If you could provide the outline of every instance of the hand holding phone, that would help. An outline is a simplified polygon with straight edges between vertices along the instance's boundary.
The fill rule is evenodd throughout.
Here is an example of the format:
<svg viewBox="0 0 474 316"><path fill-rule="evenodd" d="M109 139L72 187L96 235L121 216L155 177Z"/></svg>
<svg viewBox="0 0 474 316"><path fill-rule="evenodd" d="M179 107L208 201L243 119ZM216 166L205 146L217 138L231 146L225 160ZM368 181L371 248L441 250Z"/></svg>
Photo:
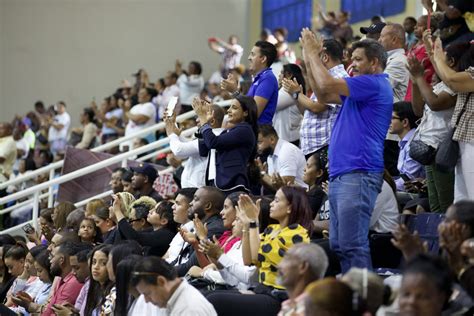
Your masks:
<svg viewBox="0 0 474 316"><path fill-rule="evenodd" d="M27 234L33 234L35 231L34 227L32 225L28 223L29 224L27 224L22 227L23 231Z"/></svg>

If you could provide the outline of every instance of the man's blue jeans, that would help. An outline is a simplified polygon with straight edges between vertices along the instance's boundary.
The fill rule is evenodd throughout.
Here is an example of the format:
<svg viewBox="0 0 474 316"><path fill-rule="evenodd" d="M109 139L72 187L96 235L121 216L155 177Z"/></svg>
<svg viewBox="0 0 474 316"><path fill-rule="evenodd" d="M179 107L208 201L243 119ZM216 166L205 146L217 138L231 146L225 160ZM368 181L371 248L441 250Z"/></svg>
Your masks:
<svg viewBox="0 0 474 316"><path fill-rule="evenodd" d="M368 237L370 220L377 196L381 190L383 179L382 173L353 172L331 178L329 185L330 217L330 245L332 250L338 255L341 265L342 273L346 272L352 267L367 268L372 269Z"/></svg>

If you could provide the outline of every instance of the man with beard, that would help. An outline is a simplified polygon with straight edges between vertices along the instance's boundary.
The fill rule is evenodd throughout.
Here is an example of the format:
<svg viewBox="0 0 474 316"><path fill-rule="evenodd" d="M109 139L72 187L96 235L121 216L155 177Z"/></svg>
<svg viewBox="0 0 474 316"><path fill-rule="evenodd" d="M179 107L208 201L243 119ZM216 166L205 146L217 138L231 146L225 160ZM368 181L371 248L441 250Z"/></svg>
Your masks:
<svg viewBox="0 0 474 316"><path fill-rule="evenodd" d="M131 168L134 173L132 180L132 188L137 192L135 198L137 199L143 196L148 196L152 198L157 202L159 202L163 200L160 194L153 189L153 184L158 176L156 169L150 165L141 163L136 167Z"/></svg>
<svg viewBox="0 0 474 316"><path fill-rule="evenodd" d="M83 284L79 282L74 274L70 261L70 256L75 254L76 249L76 245L69 242L65 242L53 248L50 256L51 268L51 275L62 278L59 282L55 282L53 289L52 288L53 293L45 310L42 314L42 316L51 316L55 315L52 309L53 305L61 305L67 303L74 305L83 285Z"/></svg>
<svg viewBox="0 0 474 316"><path fill-rule="evenodd" d="M200 188L195 192L194 197L190 204L188 215L189 219L194 220L196 216L207 228L207 238L212 240L213 236L219 238L225 230L222 220L219 214L223 207L225 196L220 190L214 187L205 186L205 187ZM196 255L195 250L198 247L199 241L196 235L190 234L184 230L182 230L185 240L191 244L182 250L175 263L179 262L179 258L186 253L191 253L188 261L176 266L179 276L184 276L192 266L200 266Z"/></svg>
<svg viewBox="0 0 474 316"><path fill-rule="evenodd" d="M259 155L263 156L267 156L266 168L260 163L258 163L261 173L261 182L266 188L273 191L277 191L281 186L286 185L290 182L305 188L307 187L303 180L303 175L306 162L305 158L300 148L289 142L279 138L274 128L270 125L260 125L259 130L257 147Z"/></svg>

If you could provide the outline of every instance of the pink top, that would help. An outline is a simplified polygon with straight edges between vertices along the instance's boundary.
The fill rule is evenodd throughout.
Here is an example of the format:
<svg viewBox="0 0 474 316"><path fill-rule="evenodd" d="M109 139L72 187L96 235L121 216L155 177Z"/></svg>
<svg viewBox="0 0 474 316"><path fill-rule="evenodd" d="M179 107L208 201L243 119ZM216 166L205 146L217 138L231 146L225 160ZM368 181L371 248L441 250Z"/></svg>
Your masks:
<svg viewBox="0 0 474 316"><path fill-rule="evenodd" d="M432 83L432 79L435 72L434 67L431 62L427 54L425 46L422 42L418 42L416 45L411 48L407 55L408 58L415 56L417 60L421 62L425 70L424 75L424 79L431 87ZM407 91L407 93L405 97L405 101L411 102L412 90L412 83L410 79Z"/></svg>
<svg viewBox="0 0 474 316"><path fill-rule="evenodd" d="M230 239L232 235L232 232L228 230L226 230L218 240L219 244L224 247L224 253L226 253L231 249L234 244L240 240L240 238L239 237L235 237L232 239Z"/></svg>
<svg viewBox="0 0 474 316"><path fill-rule="evenodd" d="M61 304L67 302L74 306L76 300L83 285L83 284L78 281L72 272L55 284L57 284L53 289L53 294L50 301L45 310L42 314L42 316L53 316L55 315L51 308L54 304Z"/></svg>

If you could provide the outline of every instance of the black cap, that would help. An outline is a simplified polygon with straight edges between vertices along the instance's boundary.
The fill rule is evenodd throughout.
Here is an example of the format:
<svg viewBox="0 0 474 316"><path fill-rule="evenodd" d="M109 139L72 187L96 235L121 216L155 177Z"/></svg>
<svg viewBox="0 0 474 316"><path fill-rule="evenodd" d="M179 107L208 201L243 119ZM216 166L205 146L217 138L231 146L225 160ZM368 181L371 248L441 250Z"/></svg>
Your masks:
<svg viewBox="0 0 474 316"><path fill-rule="evenodd" d="M363 34L372 34L381 33L382 29L386 26L386 23L380 22L381 23L376 23L371 25L368 27L362 27L360 28L360 32Z"/></svg>
<svg viewBox="0 0 474 316"><path fill-rule="evenodd" d="M136 167L132 167L131 170L136 173L142 174L146 176L147 176L150 181L150 182L154 182L155 180L158 176L158 174L155 168L148 164L145 164L141 163Z"/></svg>

